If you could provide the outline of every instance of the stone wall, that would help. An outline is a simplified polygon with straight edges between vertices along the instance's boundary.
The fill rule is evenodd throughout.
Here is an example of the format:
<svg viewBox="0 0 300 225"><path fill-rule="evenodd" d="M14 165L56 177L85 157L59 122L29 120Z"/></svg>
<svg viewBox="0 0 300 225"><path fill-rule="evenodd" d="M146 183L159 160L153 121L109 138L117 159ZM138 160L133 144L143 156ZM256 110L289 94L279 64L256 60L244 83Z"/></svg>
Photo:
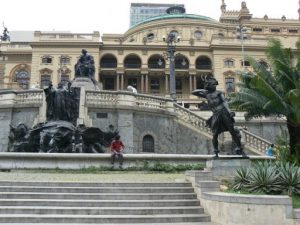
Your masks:
<svg viewBox="0 0 300 225"><path fill-rule="evenodd" d="M127 147L126 151L130 153L143 153L143 137L150 134L154 139L155 149L155 153L178 154L210 154L212 151L211 140L207 137L199 135L199 133L180 123L175 119L173 114L147 113L132 109L130 110L119 110L111 109L111 112L107 109L103 110L95 109L91 109L88 115L92 120L93 126L98 127L103 131L107 130L110 124L119 130L121 137Z"/></svg>

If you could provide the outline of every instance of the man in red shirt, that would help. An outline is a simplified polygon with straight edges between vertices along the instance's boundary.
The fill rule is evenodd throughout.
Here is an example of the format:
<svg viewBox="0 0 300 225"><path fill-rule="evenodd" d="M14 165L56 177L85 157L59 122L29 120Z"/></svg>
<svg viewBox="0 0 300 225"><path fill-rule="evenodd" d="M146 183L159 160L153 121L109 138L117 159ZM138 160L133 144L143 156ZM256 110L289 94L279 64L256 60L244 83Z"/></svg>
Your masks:
<svg viewBox="0 0 300 225"><path fill-rule="evenodd" d="M114 138L116 139L112 141L111 146L111 162L113 167L115 162L116 158L118 158L119 164L119 168L122 169L123 161L123 157L124 145L122 141L120 140L120 136L118 135Z"/></svg>

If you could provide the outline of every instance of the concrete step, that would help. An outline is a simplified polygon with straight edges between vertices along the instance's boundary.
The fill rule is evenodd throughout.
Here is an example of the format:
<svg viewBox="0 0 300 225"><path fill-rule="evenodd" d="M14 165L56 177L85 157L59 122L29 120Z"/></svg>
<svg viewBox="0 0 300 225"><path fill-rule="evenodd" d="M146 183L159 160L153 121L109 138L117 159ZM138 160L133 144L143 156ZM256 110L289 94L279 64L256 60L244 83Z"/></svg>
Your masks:
<svg viewBox="0 0 300 225"><path fill-rule="evenodd" d="M193 193L194 189L191 187L116 187L112 188L106 187L60 187L52 186L54 187L36 186L31 186L33 187L27 186L0 186L0 192L31 192L64 193Z"/></svg>
<svg viewBox="0 0 300 225"><path fill-rule="evenodd" d="M0 206L49 206L72 207L161 207L192 206L199 206L200 204L198 199L187 199L179 200L181 199L173 200L81 200L49 199L0 199Z"/></svg>
<svg viewBox="0 0 300 225"><path fill-rule="evenodd" d="M122 223L126 224L141 223L169 223L192 222L210 222L210 216L203 214L171 214L149 215L56 215L47 215L25 214L0 214L0 223L21 223L19 222L26 223L99 223L97 224L106 223Z"/></svg>
<svg viewBox="0 0 300 225"><path fill-rule="evenodd" d="M297 208L293 210L294 217L295 219L300 219L300 209L298 208ZM300 224L300 223L299 222L299 224ZM300 220L299 220L299 221L300 221Z"/></svg>
<svg viewBox="0 0 300 225"><path fill-rule="evenodd" d="M85 193L45 193L23 192L0 192L1 198L6 199L4 198L11 199L57 199L92 200L138 200L136 199L143 200L152 200L175 199L194 199L197 197L195 193L149 193L151 194L143 193L139 194L131 193L108 193L110 194L102 193L98 194L94 193L93 194Z"/></svg>
<svg viewBox="0 0 300 225"><path fill-rule="evenodd" d="M142 183L138 182L132 183L109 183L77 182L40 182L18 181L0 181L0 186L31 186L52 187L118 187L122 188L127 187L192 187L191 183L185 182L177 182L147 183L148 182Z"/></svg>
<svg viewBox="0 0 300 225"><path fill-rule="evenodd" d="M199 206L192 206L170 207L56 207L34 206L0 206L0 214L39 214L43 215L50 214L59 214L82 215L151 215L158 214L156 215L163 214L204 214L204 209Z"/></svg>
<svg viewBox="0 0 300 225"><path fill-rule="evenodd" d="M220 191L220 182L218 181L197 181L196 186L197 187L199 188L201 192L215 192Z"/></svg>
<svg viewBox="0 0 300 225"><path fill-rule="evenodd" d="M196 181L200 180L198 181L204 180L202 181L214 180L213 177L212 173L211 171L197 170L189 170L191 171L186 171L186 176L194 177Z"/></svg>
<svg viewBox="0 0 300 225"><path fill-rule="evenodd" d="M134 225L221 225L211 222L185 222L177 223L171 222L173 223L134 223ZM58 223L61 225L97 225L100 223ZM53 225L53 223L18 223L17 225ZM101 225L124 225L124 223L113 223L115 224L107 223L101 223ZM1 225L15 225L17 224L15 223L2 223L0 222Z"/></svg>
<svg viewBox="0 0 300 225"><path fill-rule="evenodd" d="M55 224L66 225L120 225L122 224L147 225L217 225L210 222L210 216L205 214L191 184L186 182L162 183L98 183L46 182L19 182L10 181L6 182L0 182L0 225L39 225L51 225Z"/></svg>

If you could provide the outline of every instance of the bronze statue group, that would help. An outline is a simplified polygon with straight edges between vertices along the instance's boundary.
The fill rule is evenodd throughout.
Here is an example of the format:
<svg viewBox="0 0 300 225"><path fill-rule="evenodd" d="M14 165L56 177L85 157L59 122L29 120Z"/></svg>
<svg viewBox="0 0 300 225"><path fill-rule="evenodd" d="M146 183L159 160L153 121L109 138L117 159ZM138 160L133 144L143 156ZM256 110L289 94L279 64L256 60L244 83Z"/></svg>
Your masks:
<svg viewBox="0 0 300 225"><path fill-rule="evenodd" d="M239 129L234 127L234 119L235 113L231 111L226 100L223 92L216 90L216 86L218 85L218 81L212 77L208 77L205 83L205 89L197 89L192 92L195 95L207 99L208 106L212 110L213 114L207 121L207 126L212 130L213 136L212 142L214 150L215 156L218 157L219 155L219 148L218 137L221 133L227 131L229 131L236 146L235 153L244 157L247 157L242 148L241 139L241 135Z"/></svg>
<svg viewBox="0 0 300 225"><path fill-rule="evenodd" d="M72 87L72 83L70 81L66 87L59 83L58 88L53 88L51 83L44 91L46 96L47 108L47 121L42 124L38 124L30 130L23 124L15 127L11 125L10 145L11 151L17 151L24 152L28 151L45 152L80 152L99 153L104 152L103 147L109 147L112 141L111 147L112 157L112 164L114 164L115 159L119 157L120 167L122 167L124 145L116 131L112 132L102 132L99 128L93 127L88 128L81 124L77 124L77 119L79 115L79 108L80 88L76 87ZM219 148L218 137L222 132L229 131L236 146L235 153L244 157L246 156L242 148L240 130L234 127L234 119L235 113L231 111L228 105L223 92L216 90L218 82L215 78L211 77L206 79L205 89L198 89L191 92L195 95L206 99L209 107L214 114L207 120L207 124L211 129L213 136L212 140L215 156L219 157ZM86 50L82 48L82 53L78 61L75 66L75 77L85 77L90 78L96 85L94 58L88 54Z"/></svg>

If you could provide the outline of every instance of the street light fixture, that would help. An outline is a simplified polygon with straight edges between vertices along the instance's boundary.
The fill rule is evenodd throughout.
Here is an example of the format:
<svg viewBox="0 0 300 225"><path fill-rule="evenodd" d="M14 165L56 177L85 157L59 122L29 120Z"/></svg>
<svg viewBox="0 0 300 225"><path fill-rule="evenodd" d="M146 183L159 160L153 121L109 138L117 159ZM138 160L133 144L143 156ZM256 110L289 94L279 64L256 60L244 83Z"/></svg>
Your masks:
<svg viewBox="0 0 300 225"><path fill-rule="evenodd" d="M242 52L242 62L243 70L245 70L245 59L244 44L244 39L248 38L247 37L246 33L247 31L247 27L245 27L241 25L240 25L236 27L236 34L237 38L241 40Z"/></svg>
<svg viewBox="0 0 300 225"><path fill-rule="evenodd" d="M170 60L170 67L169 65L170 71L170 96L173 101L176 102L176 89L175 70L175 61L176 43L178 43L180 40L180 36L177 36L174 32L170 32L168 35L168 37L163 37L163 40L166 44L167 42L167 50L164 54L165 58Z"/></svg>

